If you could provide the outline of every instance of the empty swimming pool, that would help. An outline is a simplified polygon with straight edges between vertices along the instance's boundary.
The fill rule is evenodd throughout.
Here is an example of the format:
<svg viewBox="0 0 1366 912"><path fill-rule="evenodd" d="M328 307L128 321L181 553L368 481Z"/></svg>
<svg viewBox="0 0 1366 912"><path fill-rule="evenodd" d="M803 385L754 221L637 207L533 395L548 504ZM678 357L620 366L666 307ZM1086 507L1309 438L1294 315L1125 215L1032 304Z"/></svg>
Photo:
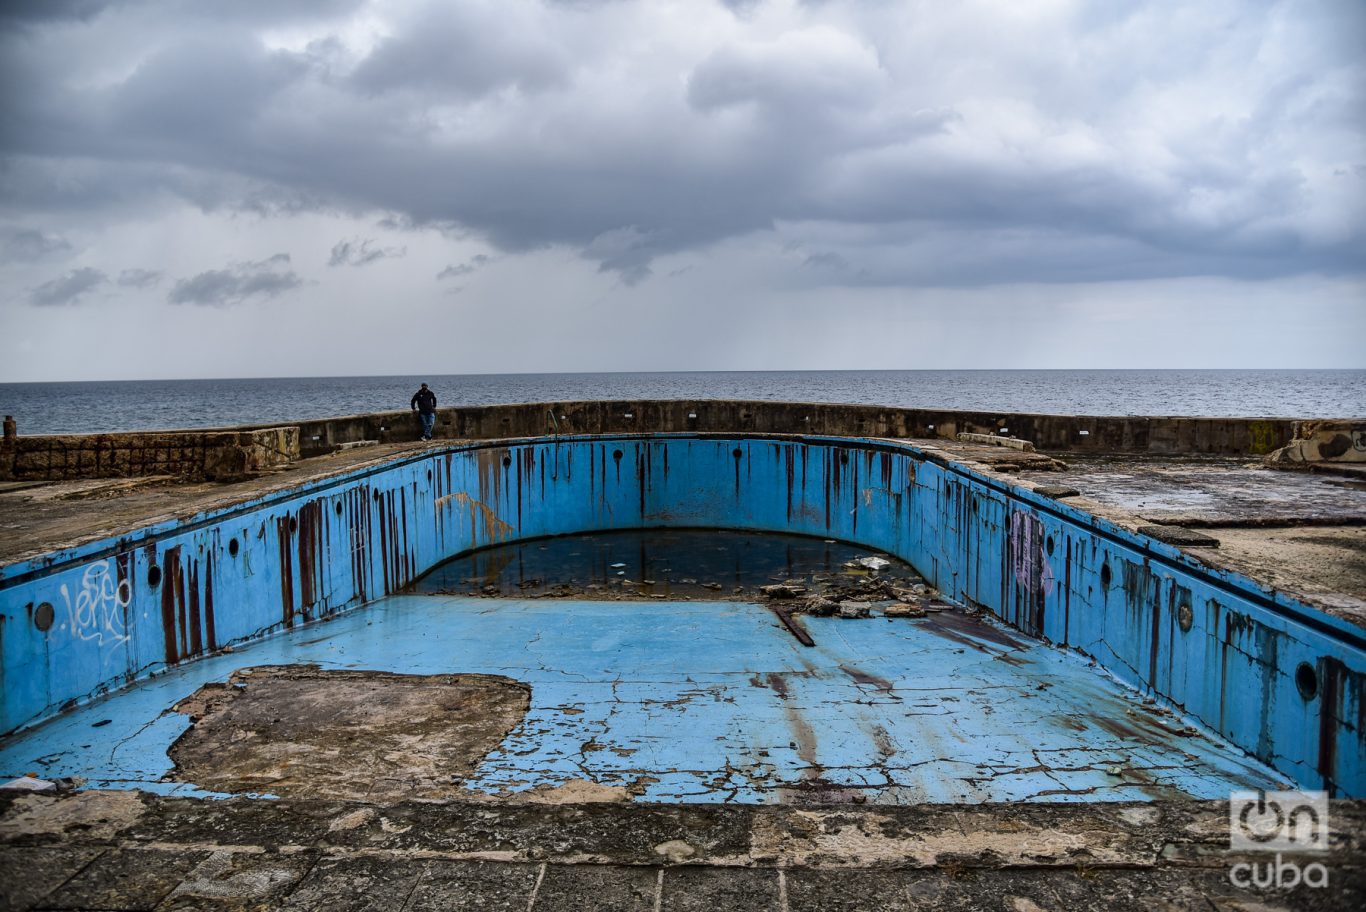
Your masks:
<svg viewBox="0 0 1366 912"><path fill-rule="evenodd" d="M1080 800L1226 796L1234 788L1302 785L1362 795L1362 638L1360 629L1046 497L895 443L855 439L666 436L546 439L433 450L4 568L4 773L84 777L88 783L193 793L330 794L358 797L530 796L544 801L599 797L656 801L869 802ZM450 557L556 535L681 528L793 533L906 561L948 603L919 617L801 616L808 646L774 610L727 585L730 602L644 583L647 564L619 570L636 587L616 600L546 599L496 583L501 599L406 591L417 578Z"/></svg>

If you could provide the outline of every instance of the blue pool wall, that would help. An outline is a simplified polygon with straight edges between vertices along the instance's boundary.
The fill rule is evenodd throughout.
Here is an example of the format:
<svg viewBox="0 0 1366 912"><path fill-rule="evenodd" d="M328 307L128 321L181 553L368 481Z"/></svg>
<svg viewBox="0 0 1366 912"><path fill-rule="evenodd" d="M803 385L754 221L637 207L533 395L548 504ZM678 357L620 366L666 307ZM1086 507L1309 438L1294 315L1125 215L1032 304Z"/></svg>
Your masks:
<svg viewBox="0 0 1366 912"><path fill-rule="evenodd" d="M1087 654L1128 685L1168 703L1303 786L1347 797L1366 797L1363 738L1366 638L1360 628L1230 573L1211 569L1176 549L1021 487L1009 485L905 444L865 438L676 435L546 438L439 448L272 494L188 520L174 520L0 569L0 732L9 732L178 663L353 608L399 590L431 567L466 551L521 539L582 532L653 527L704 527L809 534L852 542L904 558L949 598L989 611L1021 631Z"/></svg>

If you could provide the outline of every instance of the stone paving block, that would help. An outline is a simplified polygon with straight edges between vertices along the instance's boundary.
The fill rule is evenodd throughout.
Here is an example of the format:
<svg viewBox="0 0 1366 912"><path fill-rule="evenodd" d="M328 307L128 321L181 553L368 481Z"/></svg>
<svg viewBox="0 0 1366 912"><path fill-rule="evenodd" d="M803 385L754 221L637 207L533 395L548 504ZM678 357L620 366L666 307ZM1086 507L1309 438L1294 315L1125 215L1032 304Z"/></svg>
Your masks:
<svg viewBox="0 0 1366 912"><path fill-rule="evenodd" d="M414 888L428 869L428 862L399 859L388 856L364 856L344 859L324 859L317 863L279 908L290 910L318 910L322 912L396 912L403 909Z"/></svg>
<svg viewBox="0 0 1366 912"><path fill-rule="evenodd" d="M321 845L404 851L421 849L446 852L517 853L531 860L550 860L590 854L611 862L649 865L661 861L654 847L684 839L696 853L688 859L696 864L717 857L744 855L750 852L754 813L753 806L672 806L645 804L623 805L604 803L575 805L483 804L448 804L407 803L360 812L338 813L323 836ZM301 809L305 802L294 802L292 806Z"/></svg>
<svg viewBox="0 0 1366 912"><path fill-rule="evenodd" d="M1363 907L1361 878L1344 871L1331 890L1295 889L1242 889L1229 884L1227 869L1221 866L1200 870L1125 870L1103 869L1059 871L1025 870L942 870L891 872L860 870L790 870L786 876L790 912L872 912L931 909L958 912L997 910L1004 912L1139 912L1193 910L1204 912L1267 912L1358 910Z"/></svg>
<svg viewBox="0 0 1366 912"><path fill-rule="evenodd" d="M192 851L175 852L146 849L112 849L97 858L42 903L42 908L119 910L123 912L150 912L171 892L190 871L207 857L207 853Z"/></svg>
<svg viewBox="0 0 1366 912"><path fill-rule="evenodd" d="M604 865L550 865L538 889L534 912L649 912L653 911L660 868L628 867Z"/></svg>
<svg viewBox="0 0 1366 912"><path fill-rule="evenodd" d="M255 801L242 798L210 801L171 798L155 801L141 819L122 833L127 839L225 846L251 846L269 848L285 845L310 845L322 838L338 817L355 810L351 806L330 802L303 802Z"/></svg>
<svg viewBox="0 0 1366 912"><path fill-rule="evenodd" d="M529 908L541 867L535 864L489 862L433 861L426 875L412 892L405 912L501 912L513 910L523 912Z"/></svg>
<svg viewBox="0 0 1366 912"><path fill-rule="evenodd" d="M908 887L913 881L914 875L898 871L852 870L812 870L788 869L785 874L789 912L898 912L923 908L921 904L911 898Z"/></svg>
<svg viewBox="0 0 1366 912"><path fill-rule="evenodd" d="M101 853L101 849L8 847L0 849L0 912L20 912L34 907L87 865Z"/></svg>
<svg viewBox="0 0 1366 912"><path fill-rule="evenodd" d="M194 869L157 908L157 912L188 912L192 910L230 910L260 908L274 904L306 875L316 861L316 856L310 853L286 855L271 854L215 852Z"/></svg>
<svg viewBox="0 0 1366 912"><path fill-rule="evenodd" d="M663 885L661 912L777 912L780 906L778 874L774 869L699 867L679 867L666 870Z"/></svg>

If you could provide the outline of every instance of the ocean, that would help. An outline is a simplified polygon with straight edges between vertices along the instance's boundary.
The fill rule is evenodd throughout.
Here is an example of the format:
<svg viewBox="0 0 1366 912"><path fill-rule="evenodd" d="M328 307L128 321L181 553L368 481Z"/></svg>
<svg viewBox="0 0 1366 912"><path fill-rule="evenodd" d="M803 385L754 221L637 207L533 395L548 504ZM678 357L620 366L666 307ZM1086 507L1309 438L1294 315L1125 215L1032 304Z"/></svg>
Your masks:
<svg viewBox="0 0 1366 912"><path fill-rule="evenodd" d="M0 413L14 416L21 434L90 433L268 423L405 408L420 382L429 382L442 406L603 399L745 399L854 403L966 410L1101 415L1312 417L1366 417L1366 370L915 370L885 371L590 373L135 381L0 384Z"/></svg>

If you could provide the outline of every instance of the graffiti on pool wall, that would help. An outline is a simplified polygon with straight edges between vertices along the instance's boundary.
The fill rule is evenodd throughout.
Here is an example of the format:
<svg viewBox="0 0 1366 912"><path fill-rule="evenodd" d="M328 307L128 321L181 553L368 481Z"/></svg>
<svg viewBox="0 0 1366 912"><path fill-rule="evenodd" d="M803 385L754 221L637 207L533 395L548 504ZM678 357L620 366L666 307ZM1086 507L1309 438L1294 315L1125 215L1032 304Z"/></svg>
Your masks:
<svg viewBox="0 0 1366 912"><path fill-rule="evenodd" d="M1031 513L1023 511L1012 512L1010 525L1012 568L1015 579L1025 592L1032 594L1050 595L1054 587L1054 577L1045 553L1045 536L1042 523Z"/></svg>
<svg viewBox="0 0 1366 912"><path fill-rule="evenodd" d="M100 646L125 643L129 638L126 627L125 610L131 602L131 582L127 579L118 579L111 573L109 561L93 563L85 569L80 587L73 597L66 583L59 588L66 605L69 629L73 637L85 641L94 641Z"/></svg>

